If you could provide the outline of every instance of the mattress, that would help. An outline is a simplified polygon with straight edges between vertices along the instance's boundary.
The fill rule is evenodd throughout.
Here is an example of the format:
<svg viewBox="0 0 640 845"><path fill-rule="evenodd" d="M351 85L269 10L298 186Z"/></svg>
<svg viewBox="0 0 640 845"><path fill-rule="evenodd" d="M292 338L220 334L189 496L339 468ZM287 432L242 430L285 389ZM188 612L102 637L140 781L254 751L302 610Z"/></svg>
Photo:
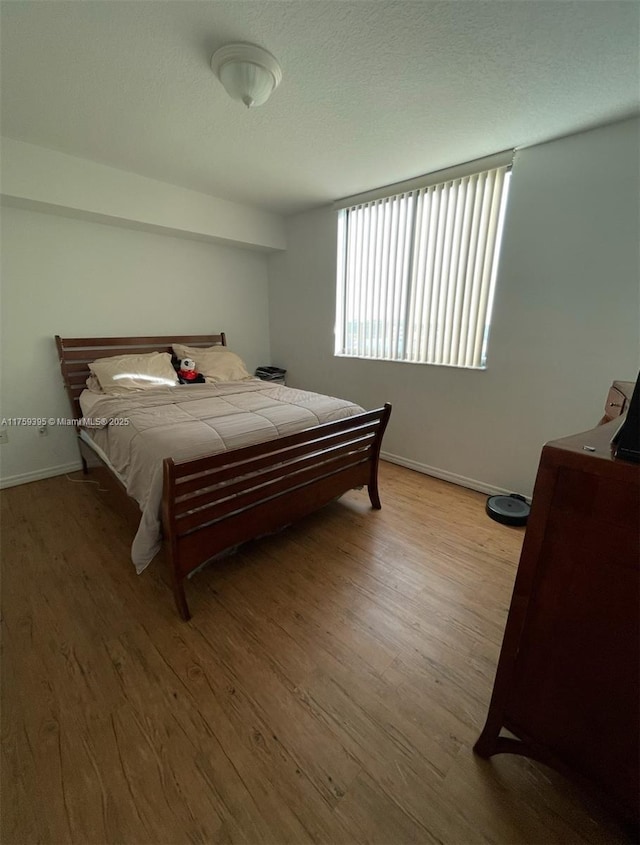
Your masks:
<svg viewBox="0 0 640 845"><path fill-rule="evenodd" d="M361 407L349 401L253 379L236 382L162 387L113 396L96 394L85 389L79 398L84 417L91 417L91 427L84 431L124 484L129 495L137 501L141 509L141 521L132 545L131 556L137 573L144 571L161 547L162 461L167 457L182 460L203 457L270 440L318 425L362 413Z"/></svg>
<svg viewBox="0 0 640 845"><path fill-rule="evenodd" d="M122 484L126 487L126 481L113 466L105 452L97 445L93 436L86 429L80 429L79 436L100 458L109 468Z"/></svg>

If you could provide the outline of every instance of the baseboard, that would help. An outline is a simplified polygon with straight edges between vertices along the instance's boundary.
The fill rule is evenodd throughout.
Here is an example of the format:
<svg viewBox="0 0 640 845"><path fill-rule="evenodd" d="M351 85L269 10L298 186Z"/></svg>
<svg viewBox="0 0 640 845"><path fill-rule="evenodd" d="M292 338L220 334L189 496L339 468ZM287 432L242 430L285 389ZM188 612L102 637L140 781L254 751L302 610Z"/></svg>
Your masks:
<svg viewBox="0 0 640 845"><path fill-rule="evenodd" d="M513 492L487 483L415 461L383 451L380 455L381 459L467 488L491 495L506 494ZM30 472L7 477L0 480L0 489L7 488L77 471L82 468L81 461L76 461L69 464L56 466Z"/></svg>
<svg viewBox="0 0 640 845"><path fill-rule="evenodd" d="M7 488L24 484L57 476L76 471L82 468L81 461L76 461L65 465L60 465L43 469L15 475L0 479L0 489Z"/></svg>
<svg viewBox="0 0 640 845"><path fill-rule="evenodd" d="M493 495L505 494L507 495L516 491L504 489L475 479L468 478L464 476L385 452L381 452L380 456L383 460L406 467L413 470L486 494ZM530 502L530 497L526 497L528 502Z"/></svg>

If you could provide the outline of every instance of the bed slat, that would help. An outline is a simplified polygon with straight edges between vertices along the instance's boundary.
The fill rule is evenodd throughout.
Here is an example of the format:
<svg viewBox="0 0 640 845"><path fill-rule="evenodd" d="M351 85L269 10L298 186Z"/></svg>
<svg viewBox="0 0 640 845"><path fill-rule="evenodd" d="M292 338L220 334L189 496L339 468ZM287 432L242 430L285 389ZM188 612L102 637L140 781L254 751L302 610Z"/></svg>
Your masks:
<svg viewBox="0 0 640 845"><path fill-rule="evenodd" d="M183 335L161 336L126 337L80 338L62 338L63 348L67 350L76 349L108 347L126 347L130 348L156 346L170 347L175 343L183 345L200 345L204 346L221 345L226 345L226 337L224 332L214 335Z"/></svg>
<svg viewBox="0 0 640 845"><path fill-rule="evenodd" d="M175 479L178 485L181 478L211 471L223 466L237 465L274 453L279 453L299 444L305 444L308 453L313 446L323 448L322 440L333 434L349 436L356 430L360 432L377 429L383 408L334 421L321 424L290 435L286 435L257 444L236 449L232 451L198 459L173 462ZM238 468L238 474L242 474L242 468ZM189 487L185 486L184 491L188 491ZM252 463L252 468L256 465Z"/></svg>
<svg viewBox="0 0 640 845"><path fill-rule="evenodd" d="M275 464L274 453L279 452L281 462L310 454L311 445L315 446L314 452L319 452L329 445L337 445L354 439L354 429L352 428L345 432L327 432L319 437L314 437L311 441L302 439L298 447L293 444L287 447L279 445L283 438L277 438L270 441L264 441L264 444L272 444L272 448L262 450L262 457L256 457L254 451L240 460L227 461L194 474L190 474L182 478L176 477L176 493L178 501L195 492L200 492L203 487L221 483L245 475L249 475ZM372 422L365 426L358 427L357 432L359 437L375 432L376 423ZM209 479L210 471L215 471L215 482ZM239 449L233 451L234 459L237 452L243 451ZM231 453L220 453L227 456ZM254 447L243 447L249 449Z"/></svg>
<svg viewBox="0 0 640 845"><path fill-rule="evenodd" d="M272 469L273 463L272 457L265 461L259 471L251 472L235 481L221 482L220 475L224 475L228 478L238 478L238 472L235 466L215 473L210 481L207 476L207 488L202 488L190 495L182 495L182 486L176 485L176 517L180 518L187 513L210 503L214 495L219 500L232 496L241 491L258 487L280 476L286 471L289 475L327 460L330 456L334 458L365 448L371 444L375 435L371 433L344 444L326 448L323 453L317 452L305 457L301 449L288 451L286 460ZM292 454L295 450L304 456L299 457Z"/></svg>
<svg viewBox="0 0 640 845"><path fill-rule="evenodd" d="M369 460L366 448L353 450L343 446L337 454L331 451L325 456L316 455L305 460L299 458L297 464L281 465L250 480L244 478L233 484L209 493L209 501L204 497L198 497L202 500L190 510L176 513L176 529L179 536L188 533L195 528L219 519L233 512L251 508L258 502L272 498L289 489L303 487L307 483L325 475L329 475L347 467ZM211 497L217 493L216 497L212 502Z"/></svg>

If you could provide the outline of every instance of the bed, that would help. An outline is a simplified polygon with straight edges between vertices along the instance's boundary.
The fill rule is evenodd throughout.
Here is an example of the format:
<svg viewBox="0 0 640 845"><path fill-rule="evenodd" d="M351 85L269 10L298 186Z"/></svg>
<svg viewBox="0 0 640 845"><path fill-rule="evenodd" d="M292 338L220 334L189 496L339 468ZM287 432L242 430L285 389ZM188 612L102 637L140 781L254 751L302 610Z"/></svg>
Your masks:
<svg viewBox="0 0 640 845"><path fill-rule="evenodd" d="M85 474L96 461L106 466L125 502L133 494L142 513L131 551L137 571L142 571L163 542L169 564L176 607L183 620L191 618L185 594L185 580L213 557L242 543L280 529L300 519L355 487L366 486L373 509L381 509L377 480L380 445L392 409L389 404L369 412L352 403L252 379L235 382L161 387L126 396L91 396L86 387L90 363L112 356L158 352L171 354L175 343L197 348L226 347L226 335L216 334L161 337L56 338L62 376L77 425L78 442ZM151 469L137 470L134 445L152 457ZM222 436L206 415L222 420ZM187 430L194 445L186 447L180 434ZM205 426L212 428L211 440L205 439ZM251 416L257 417L258 425L250 430ZM126 419L134 425L117 425Z"/></svg>

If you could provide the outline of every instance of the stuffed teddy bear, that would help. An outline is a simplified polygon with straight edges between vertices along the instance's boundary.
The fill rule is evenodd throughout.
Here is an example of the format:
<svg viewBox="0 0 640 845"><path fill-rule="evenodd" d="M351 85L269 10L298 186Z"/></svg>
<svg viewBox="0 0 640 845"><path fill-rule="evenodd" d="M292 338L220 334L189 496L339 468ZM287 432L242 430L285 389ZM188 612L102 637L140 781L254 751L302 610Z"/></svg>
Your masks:
<svg viewBox="0 0 640 845"><path fill-rule="evenodd" d="M203 375L197 372L195 362L191 359L185 358L180 360L177 373L180 384L188 384L205 383L205 379Z"/></svg>

